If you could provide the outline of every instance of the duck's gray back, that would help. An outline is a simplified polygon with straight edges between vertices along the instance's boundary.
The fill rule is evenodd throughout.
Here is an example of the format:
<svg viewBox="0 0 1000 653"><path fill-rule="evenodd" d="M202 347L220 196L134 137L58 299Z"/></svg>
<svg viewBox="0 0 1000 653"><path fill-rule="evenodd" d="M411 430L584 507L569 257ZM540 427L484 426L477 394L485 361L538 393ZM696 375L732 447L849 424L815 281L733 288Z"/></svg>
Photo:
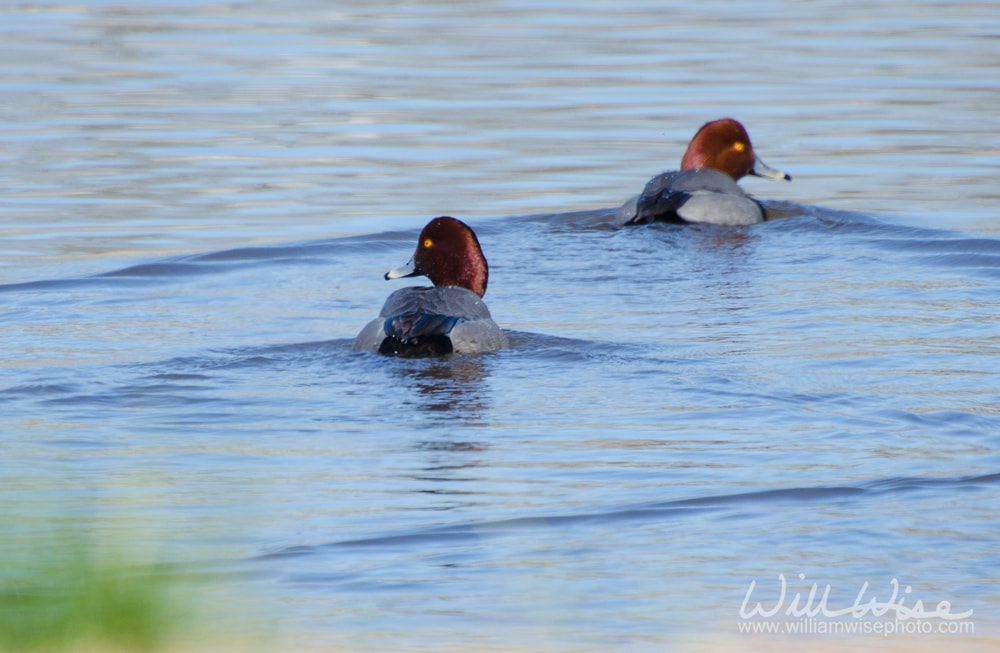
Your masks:
<svg viewBox="0 0 1000 653"><path fill-rule="evenodd" d="M760 223L765 219L761 207L743 192L742 188L728 175L713 169L666 172L656 176L647 183L641 195L632 198L621 207L616 215L616 225L641 224L656 221L676 221L699 222L726 225L744 225Z"/></svg>
<svg viewBox="0 0 1000 653"><path fill-rule="evenodd" d="M380 312L380 316L368 324L354 341L354 349L377 352L385 339L391 335L386 332L386 326L390 319L405 330L424 319L422 324L433 323L438 330L439 335L448 335L454 353L474 354L508 347L508 342L502 331L492 319L489 311L481 297L465 288L451 286L447 287L408 287L397 290L388 297Z"/></svg>
<svg viewBox="0 0 1000 653"><path fill-rule="evenodd" d="M445 287L409 287L400 289L390 294L380 312L380 317L389 317L405 314L437 314L457 317L465 320L490 319L491 315L481 297L464 288L453 286Z"/></svg>

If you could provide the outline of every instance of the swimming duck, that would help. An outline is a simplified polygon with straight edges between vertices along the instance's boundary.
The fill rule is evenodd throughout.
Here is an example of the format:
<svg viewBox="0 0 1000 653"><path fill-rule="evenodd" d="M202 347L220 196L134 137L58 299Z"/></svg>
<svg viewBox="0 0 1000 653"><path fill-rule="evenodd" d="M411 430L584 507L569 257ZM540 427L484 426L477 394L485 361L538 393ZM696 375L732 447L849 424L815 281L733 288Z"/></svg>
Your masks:
<svg viewBox="0 0 1000 653"><path fill-rule="evenodd" d="M747 195L736 182L747 174L777 180L792 180L788 174L769 167L755 154L747 132L741 123L731 118L724 118L704 124L692 139L682 159L681 170L661 173L647 183L642 193L626 202L616 214L615 223L621 226L655 222L695 222L725 225L749 225L766 221L766 215L760 202Z"/></svg>
<svg viewBox="0 0 1000 653"><path fill-rule="evenodd" d="M493 320L482 298L486 290L488 278L488 265L473 229L455 218L443 216L431 220L421 231L415 253L406 264L385 274L385 280L424 275L433 283L433 287L405 287L390 294L376 319L370 322L355 339L353 349L403 357L440 356L454 353L475 354L508 347L507 337Z"/></svg>

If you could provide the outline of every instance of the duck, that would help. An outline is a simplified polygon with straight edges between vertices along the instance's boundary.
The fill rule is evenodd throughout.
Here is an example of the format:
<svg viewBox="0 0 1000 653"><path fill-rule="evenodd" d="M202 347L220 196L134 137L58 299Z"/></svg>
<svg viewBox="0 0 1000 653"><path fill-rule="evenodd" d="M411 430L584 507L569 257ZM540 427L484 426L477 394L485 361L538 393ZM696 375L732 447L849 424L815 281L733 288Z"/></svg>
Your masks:
<svg viewBox="0 0 1000 653"><path fill-rule="evenodd" d="M427 223L420 233L415 253L407 263L384 274L386 280L419 276L427 276L434 285L429 287L405 287L390 293L377 318L368 323L357 336L352 349L399 357L438 357L453 354L473 355L507 348L509 344L506 335L494 321L483 299L488 283L488 265L475 232L463 222L450 216L439 216Z"/></svg>
<svg viewBox="0 0 1000 653"><path fill-rule="evenodd" d="M680 170L664 172L650 179L641 193L624 203L615 216L617 226L645 224L653 222L704 223L733 226L758 224L768 219L763 205L743 191L736 181L749 174L769 179L791 181L790 175L767 165L756 155L745 127L735 119L723 118L705 123L691 140L682 159Z"/></svg>

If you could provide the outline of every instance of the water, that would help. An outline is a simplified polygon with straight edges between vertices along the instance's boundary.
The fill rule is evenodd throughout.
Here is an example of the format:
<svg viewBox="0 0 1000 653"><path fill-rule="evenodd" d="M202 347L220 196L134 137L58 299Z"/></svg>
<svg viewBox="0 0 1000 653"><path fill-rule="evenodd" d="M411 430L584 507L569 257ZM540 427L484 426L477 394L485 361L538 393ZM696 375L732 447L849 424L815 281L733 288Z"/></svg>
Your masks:
<svg viewBox="0 0 1000 653"><path fill-rule="evenodd" d="M389 3L25 3L0 9L0 167L0 320L3 513L23 541L44 537L52 520L127 543L160 559L191 561L232 572L232 599L251 594L266 609L273 650L714 650L774 648L775 641L740 631L740 606L754 580L753 604L775 605L781 573L792 593L830 585L830 607L848 607L867 581L867 597L888 601L894 578L931 608L944 599L966 612L988 649L998 625L1000 370L996 286L1000 273L996 71L1000 58L1000 10L987 3L527 3L501 1L400 6ZM425 221L438 214L452 214L475 226L492 269L487 301L513 348L477 358L398 361L350 352L351 339L402 281L385 283L380 274L406 260ZM658 171L675 166L698 125L728 114L745 122L763 159L794 176L792 184L744 180L779 219L750 228L652 226L618 231L608 225L616 206ZM869 649L976 645L968 635L825 638L819 644ZM815 642L790 634L778 641L809 649Z"/></svg>

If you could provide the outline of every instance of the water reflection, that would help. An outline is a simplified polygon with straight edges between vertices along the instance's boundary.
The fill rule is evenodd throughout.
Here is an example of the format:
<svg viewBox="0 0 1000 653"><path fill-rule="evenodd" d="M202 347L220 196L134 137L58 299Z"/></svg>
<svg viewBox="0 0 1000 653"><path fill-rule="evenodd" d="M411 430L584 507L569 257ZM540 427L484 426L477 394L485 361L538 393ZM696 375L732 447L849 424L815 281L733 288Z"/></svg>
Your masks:
<svg viewBox="0 0 1000 653"><path fill-rule="evenodd" d="M452 356L442 359L399 360L394 370L402 386L415 388L416 409L445 418L451 423L456 419L461 419L463 424L480 423L484 414L492 405L490 388L487 382L490 368L488 356Z"/></svg>
<svg viewBox="0 0 1000 653"><path fill-rule="evenodd" d="M431 418L420 432L426 435L414 444L419 453L407 477L415 482L410 491L417 494L441 496L440 500L420 504L422 510L452 510L466 504L468 499L457 499L459 495L479 494L482 474L470 475L472 469L483 465L482 454L490 449L486 442L467 439L470 428L488 424L484 416L493 408L492 391L488 382L491 356L453 356L443 359L420 359L391 361L400 384L413 389L411 407Z"/></svg>
<svg viewBox="0 0 1000 653"><path fill-rule="evenodd" d="M473 469L487 466L481 455L490 448L483 442L452 440L446 434L437 439L418 443L418 450L427 453L418 472L410 476L414 480L420 482L412 491L421 494L438 495L444 497L454 497L482 493L485 480L482 473L472 473ZM449 510L463 505L454 499L448 502L421 505L421 509L440 510Z"/></svg>
<svg viewBox="0 0 1000 653"><path fill-rule="evenodd" d="M726 310L745 309L747 296L752 292L755 276L757 247L760 240L759 231L739 229L699 228L691 230L685 250L690 259L686 261L690 278L694 283L704 287L703 299L711 305L718 307L719 301L723 302Z"/></svg>

